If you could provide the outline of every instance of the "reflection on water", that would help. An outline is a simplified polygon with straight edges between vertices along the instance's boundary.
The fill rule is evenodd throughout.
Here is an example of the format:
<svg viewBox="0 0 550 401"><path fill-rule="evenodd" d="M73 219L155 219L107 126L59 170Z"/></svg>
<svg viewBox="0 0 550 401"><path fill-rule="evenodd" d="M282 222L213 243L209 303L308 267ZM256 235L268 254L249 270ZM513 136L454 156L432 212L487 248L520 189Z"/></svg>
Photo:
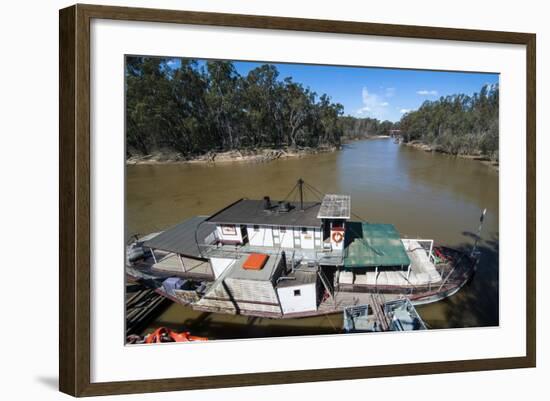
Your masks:
<svg viewBox="0 0 550 401"><path fill-rule="evenodd" d="M300 177L324 193L346 193L352 195L352 210L356 219L395 224L404 236L434 239L440 243L456 247L470 248L473 242L472 233L476 231L481 210L487 208L481 246L482 255L478 271L472 282L450 299L417 308L430 327L436 328L498 325L498 173L478 162L432 153L397 145L387 138L350 143L340 152L306 156L296 159L278 160L267 163L182 164L127 166L127 215L126 234L147 233L161 229L198 214L209 214L242 197L260 198L267 194L273 199L283 199ZM220 338L228 338L334 333L341 328L342 320L340 315L290 320L273 320L196 312L178 305L173 305L150 326L166 325L175 329L191 328L194 334Z"/></svg>

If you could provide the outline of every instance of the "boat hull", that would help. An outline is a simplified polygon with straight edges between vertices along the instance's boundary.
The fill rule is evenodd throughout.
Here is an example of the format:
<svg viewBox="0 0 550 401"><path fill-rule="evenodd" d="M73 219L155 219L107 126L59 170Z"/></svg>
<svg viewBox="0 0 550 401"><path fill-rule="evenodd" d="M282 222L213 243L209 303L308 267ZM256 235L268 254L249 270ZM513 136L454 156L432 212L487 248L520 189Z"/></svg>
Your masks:
<svg viewBox="0 0 550 401"><path fill-rule="evenodd" d="M398 287L400 286L372 287L365 286L353 288L336 288L332 297L325 299L319 303L317 310L293 313L280 313L243 310L230 310L213 307L206 307L195 302L191 302L173 294L166 292L162 286L158 287L158 282L149 278L145 280L143 274L133 266L128 266L126 273L130 279L138 281L154 290L158 293L181 305L201 311L214 313L237 314L246 316L277 319L291 319L313 317L341 313L347 307L362 303L369 303L372 296L381 296L387 301L408 298L414 306L423 305L438 302L454 295L461 290L472 277L477 267L477 260L461 251L446 247L437 247L444 253L451 253L462 261L462 265L456 277L441 284L436 283L431 287L413 288L408 286ZM459 266L451 266L453 271Z"/></svg>

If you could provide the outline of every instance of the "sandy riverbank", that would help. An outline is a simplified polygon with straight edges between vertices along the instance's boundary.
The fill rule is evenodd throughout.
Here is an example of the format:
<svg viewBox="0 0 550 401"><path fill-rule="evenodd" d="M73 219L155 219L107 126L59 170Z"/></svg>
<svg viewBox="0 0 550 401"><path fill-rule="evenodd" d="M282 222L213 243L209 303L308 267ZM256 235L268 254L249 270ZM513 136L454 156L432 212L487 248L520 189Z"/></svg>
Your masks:
<svg viewBox="0 0 550 401"><path fill-rule="evenodd" d="M274 160L288 158L297 158L309 155L336 151L340 147L332 146L333 147L325 146L327 147L311 148L307 147L301 148L262 149L252 150L238 150L222 152L209 152L201 155L189 157L175 152L156 152L149 155L141 156L131 156L125 162L130 165L176 163L215 163L238 162L268 162Z"/></svg>
<svg viewBox="0 0 550 401"><path fill-rule="evenodd" d="M457 157L465 159L474 160L479 162L495 170L495 171L499 171L499 162L491 160L490 158L484 155L465 155L461 154L453 155L441 149L441 148L417 141L412 141L407 143L402 143L402 145L408 146L413 148L422 150L426 152L435 152Z"/></svg>

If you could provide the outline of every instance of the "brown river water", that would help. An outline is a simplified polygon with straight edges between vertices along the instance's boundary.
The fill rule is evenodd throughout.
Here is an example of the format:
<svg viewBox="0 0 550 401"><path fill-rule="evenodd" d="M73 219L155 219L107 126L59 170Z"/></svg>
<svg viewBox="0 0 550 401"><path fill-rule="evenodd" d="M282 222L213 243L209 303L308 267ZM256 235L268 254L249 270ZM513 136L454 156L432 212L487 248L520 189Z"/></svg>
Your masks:
<svg viewBox="0 0 550 401"><path fill-rule="evenodd" d="M466 327L494 326L499 324L498 250L499 182L498 172L480 162L433 153L395 144L392 139L374 139L349 143L340 151L261 163L229 162L214 164L169 164L128 166L126 188L126 234L147 233L163 229L195 215L208 215L243 197L260 199L267 194L273 199L284 199L300 177L323 193L350 193L354 218L372 222L394 224L404 237L433 239L442 244L460 248L471 249L482 209L487 208L480 244L481 258L474 279L454 296L440 302L417 307L418 311L429 326L436 329ZM323 334L340 332L343 318L338 315L286 320L278 320L198 312L174 303L146 327L145 333L161 325L177 330L189 330L196 335L219 339ZM312 193L305 192L307 200L315 200Z"/></svg>

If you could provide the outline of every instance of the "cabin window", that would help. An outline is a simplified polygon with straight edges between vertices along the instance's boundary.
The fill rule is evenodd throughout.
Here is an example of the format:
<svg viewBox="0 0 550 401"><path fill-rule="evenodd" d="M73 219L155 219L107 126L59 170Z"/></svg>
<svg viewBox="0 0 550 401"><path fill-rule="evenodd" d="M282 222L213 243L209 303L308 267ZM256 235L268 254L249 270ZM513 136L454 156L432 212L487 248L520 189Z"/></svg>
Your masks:
<svg viewBox="0 0 550 401"><path fill-rule="evenodd" d="M301 296L301 290L299 289L295 289L294 292L294 296Z"/></svg>
<svg viewBox="0 0 550 401"><path fill-rule="evenodd" d="M281 227L279 228L280 232L281 233L286 233L286 228L285 227Z"/></svg>
<svg viewBox="0 0 550 401"><path fill-rule="evenodd" d="M302 234L307 234L307 228L306 227L302 227L301 230Z"/></svg>
<svg viewBox="0 0 550 401"><path fill-rule="evenodd" d="M223 225L222 228L222 234L227 235L235 235L237 234L236 227L233 225Z"/></svg>
<svg viewBox="0 0 550 401"><path fill-rule="evenodd" d="M253 229L255 232L259 232L260 230L260 229L259 225L255 225L254 224Z"/></svg>

